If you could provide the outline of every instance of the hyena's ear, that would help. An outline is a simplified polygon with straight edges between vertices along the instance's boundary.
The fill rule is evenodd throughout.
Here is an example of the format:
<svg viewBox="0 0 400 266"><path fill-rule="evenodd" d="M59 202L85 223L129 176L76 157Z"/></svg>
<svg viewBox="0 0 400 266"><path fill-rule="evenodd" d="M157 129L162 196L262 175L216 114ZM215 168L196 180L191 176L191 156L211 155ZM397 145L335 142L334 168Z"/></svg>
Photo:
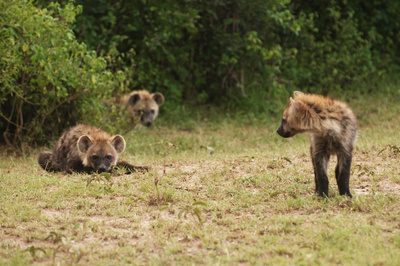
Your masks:
<svg viewBox="0 0 400 266"><path fill-rule="evenodd" d="M126 145L126 143L124 139L121 135L117 135L113 137L112 137L110 141L111 145L115 148L118 153L122 153L125 149Z"/></svg>
<svg viewBox="0 0 400 266"><path fill-rule="evenodd" d="M128 102L129 102L130 105L135 105L140 99L140 95L138 93L134 93L136 94L131 95Z"/></svg>
<svg viewBox="0 0 400 266"><path fill-rule="evenodd" d="M158 106L162 106L164 103L164 98L163 94L162 94L158 92L157 93L153 93L152 96L153 100L157 103Z"/></svg>
<svg viewBox="0 0 400 266"><path fill-rule="evenodd" d="M299 96L305 94L299 91L294 91L294 93L293 93L295 98Z"/></svg>
<svg viewBox="0 0 400 266"><path fill-rule="evenodd" d="M89 136L85 135L83 135L78 139L77 146L79 151L83 153L86 153L90 147L91 146L93 145L93 141Z"/></svg>
<svg viewBox="0 0 400 266"><path fill-rule="evenodd" d="M292 107L291 109L292 111L296 111L298 110L300 105L291 97L290 98L290 102Z"/></svg>

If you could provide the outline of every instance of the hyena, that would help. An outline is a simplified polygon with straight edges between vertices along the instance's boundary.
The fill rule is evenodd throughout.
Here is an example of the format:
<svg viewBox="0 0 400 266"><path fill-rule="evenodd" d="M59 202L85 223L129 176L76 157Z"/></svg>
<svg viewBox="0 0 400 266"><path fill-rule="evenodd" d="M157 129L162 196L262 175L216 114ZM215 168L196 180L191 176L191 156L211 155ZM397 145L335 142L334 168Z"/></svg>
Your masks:
<svg viewBox="0 0 400 266"><path fill-rule="evenodd" d="M132 122L135 126L137 123L137 118L140 118L140 122L144 125L148 127L152 125L154 121L158 114L159 107L163 105L164 101L164 96L160 93L156 92L151 94L145 90L141 90L137 91L133 91L130 93L121 97L120 102L127 110L132 116Z"/></svg>
<svg viewBox="0 0 400 266"><path fill-rule="evenodd" d="M149 167L138 166L134 166L124 161L118 161L118 155L125 150L126 144L125 140L121 135L111 136L106 132L100 129L90 125L79 124L70 128L63 133L55 145L53 152L43 152L39 154L38 161L39 165L44 169L50 172L58 172L65 171L68 173L77 172L81 173L102 172L110 172L115 165L127 168L128 172L147 171Z"/></svg>
<svg viewBox="0 0 400 266"><path fill-rule="evenodd" d="M283 113L282 122L276 133L285 138L291 137L299 133L309 132L311 144L311 154L314 172L316 187L315 192L321 196L328 196L328 189L329 183L327 173L328 162L331 155L335 154L337 157L337 165L335 169L335 174L340 194L352 197L349 188L349 182L353 148L357 138L357 132L358 128L356 118L353 112L346 103L323 96L303 93L294 91L294 99L290 97L290 102Z"/></svg>

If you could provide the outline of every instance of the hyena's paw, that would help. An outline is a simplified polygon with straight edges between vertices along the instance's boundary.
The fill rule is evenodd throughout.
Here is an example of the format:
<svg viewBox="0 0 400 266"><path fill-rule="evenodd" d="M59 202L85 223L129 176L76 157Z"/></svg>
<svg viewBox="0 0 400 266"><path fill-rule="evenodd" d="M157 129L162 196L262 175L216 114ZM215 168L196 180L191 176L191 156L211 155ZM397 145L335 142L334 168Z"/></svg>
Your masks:
<svg viewBox="0 0 400 266"><path fill-rule="evenodd" d="M134 169L138 172L145 173L151 170L151 167L147 166L134 166Z"/></svg>
<svg viewBox="0 0 400 266"><path fill-rule="evenodd" d="M136 166L124 161L120 161L119 163L118 161L117 167L122 167L126 169L126 174L137 172L145 173L152 169L148 166Z"/></svg>
<svg viewBox="0 0 400 266"><path fill-rule="evenodd" d="M52 154L52 152L51 152L45 151L47 152L41 152L38 157L38 162L40 166L44 169L47 169L50 163L50 158Z"/></svg>

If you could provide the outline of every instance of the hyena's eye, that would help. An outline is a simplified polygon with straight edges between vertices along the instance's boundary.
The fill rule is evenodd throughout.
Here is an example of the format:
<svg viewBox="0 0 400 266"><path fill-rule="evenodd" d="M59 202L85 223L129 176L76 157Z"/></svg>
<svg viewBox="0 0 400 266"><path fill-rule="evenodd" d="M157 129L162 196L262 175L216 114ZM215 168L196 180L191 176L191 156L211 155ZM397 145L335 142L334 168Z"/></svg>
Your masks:
<svg viewBox="0 0 400 266"><path fill-rule="evenodd" d="M107 155L106 158L108 160L112 160L112 156L111 155Z"/></svg>
<svg viewBox="0 0 400 266"><path fill-rule="evenodd" d="M98 159L98 156L96 155L92 155L91 159L94 161Z"/></svg>
<svg viewBox="0 0 400 266"><path fill-rule="evenodd" d="M283 118L282 119L282 124L286 124L287 122L287 120Z"/></svg>
<svg viewBox="0 0 400 266"><path fill-rule="evenodd" d="M151 114L155 114L155 110L153 108L151 111Z"/></svg>

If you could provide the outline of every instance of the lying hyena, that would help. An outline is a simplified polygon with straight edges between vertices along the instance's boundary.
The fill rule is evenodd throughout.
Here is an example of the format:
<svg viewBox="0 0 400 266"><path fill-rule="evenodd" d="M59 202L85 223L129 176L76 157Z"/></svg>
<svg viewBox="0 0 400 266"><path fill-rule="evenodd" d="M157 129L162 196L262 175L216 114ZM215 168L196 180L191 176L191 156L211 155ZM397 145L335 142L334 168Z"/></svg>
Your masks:
<svg viewBox="0 0 400 266"><path fill-rule="evenodd" d="M45 170L57 172L64 171L68 173L77 172L84 172L88 173L95 172L110 172L114 166L121 166L126 168L128 172L147 171L149 167L141 167L135 166L123 161L118 161L118 155L125 150L126 144L125 140L121 135L111 136L106 132L100 129L90 125L78 124L64 132L55 145L53 152L41 152L38 158L39 165Z"/></svg>
<svg viewBox="0 0 400 266"><path fill-rule="evenodd" d="M316 189L316 193L321 196L328 196L328 189L329 183L327 175L327 166L330 155L337 154L337 165L335 170L335 174L340 194L352 197L349 188L349 182L353 148L356 141L358 128L356 118L353 112L346 103L336 100L318 95L306 94L296 91L294 91L294 99L290 97L290 103L284 111L281 124L277 131L279 135L285 138L292 137L298 133L309 132L311 144L311 154L314 170Z"/></svg>
<svg viewBox="0 0 400 266"><path fill-rule="evenodd" d="M152 125L154 121L158 114L159 107L163 105L164 101L164 96L160 93L150 93L144 89L139 91L133 91L130 93L121 97L120 102L127 110L132 116L132 123L136 126L138 118L140 118L140 122L144 125L148 127Z"/></svg>

